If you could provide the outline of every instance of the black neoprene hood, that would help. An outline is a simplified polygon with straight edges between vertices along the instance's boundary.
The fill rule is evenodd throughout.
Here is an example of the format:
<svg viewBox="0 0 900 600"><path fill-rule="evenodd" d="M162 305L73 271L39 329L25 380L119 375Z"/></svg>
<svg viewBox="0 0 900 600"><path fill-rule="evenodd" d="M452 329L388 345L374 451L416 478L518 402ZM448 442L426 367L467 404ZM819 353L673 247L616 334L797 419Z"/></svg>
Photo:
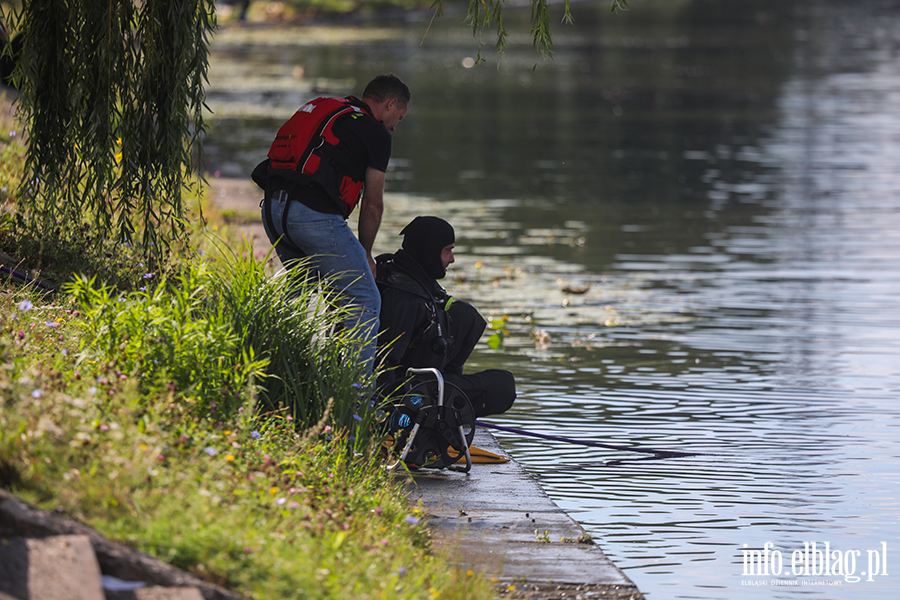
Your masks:
<svg viewBox="0 0 900 600"><path fill-rule="evenodd" d="M439 280L444 277L446 273L441 260L441 252L447 246L455 243L455 233L453 227L446 221L440 218L432 216L418 216L400 232L404 237L402 248L417 262L429 276Z"/></svg>

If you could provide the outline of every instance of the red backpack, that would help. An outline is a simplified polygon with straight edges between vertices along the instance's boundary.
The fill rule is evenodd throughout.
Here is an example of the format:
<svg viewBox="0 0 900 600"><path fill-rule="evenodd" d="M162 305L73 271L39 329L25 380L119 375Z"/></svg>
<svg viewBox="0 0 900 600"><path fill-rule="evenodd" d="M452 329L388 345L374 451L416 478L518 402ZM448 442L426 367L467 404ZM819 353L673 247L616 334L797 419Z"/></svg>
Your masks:
<svg viewBox="0 0 900 600"><path fill-rule="evenodd" d="M339 117L353 113L359 116L372 114L354 98L340 98L320 97L309 102L302 107L280 128L268 153L267 175L278 175L299 184L319 183L337 203L344 218L350 215L360 200L364 186L365 173L354 173L349 160L341 160L345 153L339 147L340 140L333 134L333 125Z"/></svg>

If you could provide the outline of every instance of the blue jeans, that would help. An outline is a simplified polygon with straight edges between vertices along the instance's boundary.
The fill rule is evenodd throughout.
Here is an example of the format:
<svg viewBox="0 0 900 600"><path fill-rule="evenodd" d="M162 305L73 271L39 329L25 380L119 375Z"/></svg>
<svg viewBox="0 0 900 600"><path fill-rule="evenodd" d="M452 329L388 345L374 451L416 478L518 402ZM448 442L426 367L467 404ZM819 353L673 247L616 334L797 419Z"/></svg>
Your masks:
<svg viewBox="0 0 900 600"><path fill-rule="evenodd" d="M262 217L267 234L283 264L289 268L292 261L309 257L311 266L323 276L340 292L339 301L349 311L344 323L348 331L355 331L358 339L363 343L360 356L367 370L371 371L374 364L381 298L364 249L342 216L317 212L298 201L289 201L287 193L276 191L269 201L272 221L275 231L271 230L264 202Z"/></svg>

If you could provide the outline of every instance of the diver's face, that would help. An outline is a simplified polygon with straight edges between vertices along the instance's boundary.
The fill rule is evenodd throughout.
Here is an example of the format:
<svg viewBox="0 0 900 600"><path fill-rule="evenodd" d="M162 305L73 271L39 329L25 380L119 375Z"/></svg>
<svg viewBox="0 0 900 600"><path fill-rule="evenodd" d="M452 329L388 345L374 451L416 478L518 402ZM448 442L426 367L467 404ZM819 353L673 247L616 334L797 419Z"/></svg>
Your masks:
<svg viewBox="0 0 900 600"><path fill-rule="evenodd" d="M441 254L441 262L445 272L449 265L455 262L455 258L453 252L455 245L451 244L442 249Z"/></svg>

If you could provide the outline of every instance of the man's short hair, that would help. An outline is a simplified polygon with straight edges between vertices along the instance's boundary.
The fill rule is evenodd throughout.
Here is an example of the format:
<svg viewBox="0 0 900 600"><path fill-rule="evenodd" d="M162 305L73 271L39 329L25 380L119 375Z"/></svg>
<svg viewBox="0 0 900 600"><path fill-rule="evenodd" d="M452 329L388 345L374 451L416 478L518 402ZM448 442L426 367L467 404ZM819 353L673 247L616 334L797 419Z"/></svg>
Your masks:
<svg viewBox="0 0 900 600"><path fill-rule="evenodd" d="M375 77L366 87L363 94L363 98L369 98L377 102L383 102L392 99L397 99L404 105L408 105L411 97L409 89L399 78L392 74L384 74Z"/></svg>

